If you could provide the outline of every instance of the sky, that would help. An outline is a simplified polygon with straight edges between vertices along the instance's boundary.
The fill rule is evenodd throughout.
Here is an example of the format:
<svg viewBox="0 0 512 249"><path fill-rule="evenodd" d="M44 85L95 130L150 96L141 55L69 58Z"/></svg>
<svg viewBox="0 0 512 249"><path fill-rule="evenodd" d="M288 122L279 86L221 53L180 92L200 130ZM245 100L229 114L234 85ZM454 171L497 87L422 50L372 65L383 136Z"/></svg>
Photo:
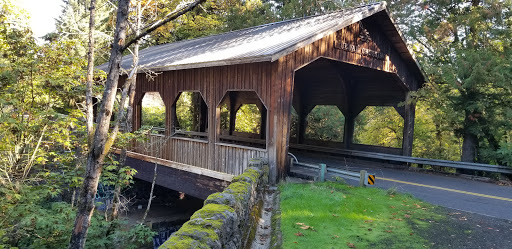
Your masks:
<svg viewBox="0 0 512 249"><path fill-rule="evenodd" d="M55 30L55 19L60 15L62 10L63 4L62 0L14 0L13 2L20 7L26 10L30 16L30 25L33 31L36 38L38 38L46 34Z"/></svg>

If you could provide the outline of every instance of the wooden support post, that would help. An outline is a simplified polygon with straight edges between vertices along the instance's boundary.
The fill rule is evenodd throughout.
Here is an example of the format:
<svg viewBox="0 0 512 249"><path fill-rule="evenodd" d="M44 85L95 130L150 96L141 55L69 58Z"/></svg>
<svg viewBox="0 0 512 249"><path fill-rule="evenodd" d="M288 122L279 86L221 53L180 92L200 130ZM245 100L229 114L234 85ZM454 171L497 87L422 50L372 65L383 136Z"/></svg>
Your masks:
<svg viewBox="0 0 512 249"><path fill-rule="evenodd" d="M404 123L403 136L402 155L405 156L412 156L413 143L414 133L415 109L415 101L411 98L410 93L407 93L405 101Z"/></svg>
<svg viewBox="0 0 512 249"><path fill-rule="evenodd" d="M235 131L236 117L236 101L237 97L235 93L231 92L229 94L229 111L230 116L229 125L229 135L233 135L234 129Z"/></svg>
<svg viewBox="0 0 512 249"><path fill-rule="evenodd" d="M176 105L174 103L171 107L170 112L171 112L170 119L170 131L169 135L172 136L175 132L177 125L179 125L178 122L176 109ZM178 95L177 99L179 97Z"/></svg>
<svg viewBox="0 0 512 249"><path fill-rule="evenodd" d="M351 111L345 118L344 133L343 139L344 143L344 149L350 149L353 141L354 129L354 125L355 121L354 116Z"/></svg>
<svg viewBox="0 0 512 249"><path fill-rule="evenodd" d="M260 138L262 139L266 139L267 120L267 111L265 107L261 104L259 108L260 108L261 119L260 130Z"/></svg>
<svg viewBox="0 0 512 249"><path fill-rule="evenodd" d="M200 113L199 122L199 132L207 132L208 122L208 108L206 104L199 93L197 93L199 96L200 105L199 115Z"/></svg>

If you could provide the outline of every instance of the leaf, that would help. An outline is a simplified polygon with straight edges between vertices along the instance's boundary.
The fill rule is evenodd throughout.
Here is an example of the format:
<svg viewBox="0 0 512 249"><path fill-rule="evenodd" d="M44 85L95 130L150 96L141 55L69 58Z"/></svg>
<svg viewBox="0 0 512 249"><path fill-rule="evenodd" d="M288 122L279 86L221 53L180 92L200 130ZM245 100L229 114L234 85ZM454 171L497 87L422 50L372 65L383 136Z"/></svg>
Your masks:
<svg viewBox="0 0 512 249"><path fill-rule="evenodd" d="M405 214L404 217L406 218L410 218L412 216L408 214Z"/></svg>
<svg viewBox="0 0 512 249"><path fill-rule="evenodd" d="M310 229L310 226L305 225L303 226L299 227L304 230Z"/></svg>
<svg viewBox="0 0 512 249"><path fill-rule="evenodd" d="M352 243L347 242L347 246L350 248L356 248L356 246Z"/></svg>
<svg viewBox="0 0 512 249"><path fill-rule="evenodd" d="M394 232L391 230L386 230L385 232L390 233Z"/></svg>
<svg viewBox="0 0 512 249"><path fill-rule="evenodd" d="M373 223L373 220L366 220L363 222L368 223Z"/></svg>
<svg viewBox="0 0 512 249"><path fill-rule="evenodd" d="M303 236L305 235L300 232L297 232L296 234L295 232L295 236Z"/></svg>

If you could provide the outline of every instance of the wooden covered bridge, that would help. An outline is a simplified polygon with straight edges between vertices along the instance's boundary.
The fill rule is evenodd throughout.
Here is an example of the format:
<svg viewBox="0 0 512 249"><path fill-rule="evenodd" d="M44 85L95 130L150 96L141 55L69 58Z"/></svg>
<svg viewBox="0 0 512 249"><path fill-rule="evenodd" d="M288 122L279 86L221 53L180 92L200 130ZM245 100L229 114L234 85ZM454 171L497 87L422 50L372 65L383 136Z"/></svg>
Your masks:
<svg viewBox="0 0 512 249"><path fill-rule="evenodd" d="M128 163L137 169L139 178L150 180L152 175L151 163L158 162L161 166L157 183L161 185L199 197L204 197L220 188L235 175L241 174L252 157L267 157L271 170L270 175L274 182L287 174L289 165L288 153L291 148L337 148L385 152L411 156L415 108L413 101L407 101L410 92L418 89L424 82L423 74L389 15L383 2L320 15L268 24L207 37L150 47L140 51L140 61L138 67L137 88L134 111L134 129L139 129L143 121L143 97L149 93L159 94L165 106L165 127L160 134L151 134L148 143L135 146L129 154L132 161ZM366 106L393 106L404 119L403 145L401 149L388 149L375 146L365 146L352 143L354 119ZM345 118L343 142L313 144L304 139L306 116L317 105L333 105L339 107ZM260 122L259 129L251 133L236 131L237 112L244 104L254 104L258 107ZM189 99L195 107L193 128L187 130L178 122L177 101L185 93L189 94ZM290 132L292 108L298 113L297 133L292 139ZM123 58L122 67L128 70L131 66L131 55ZM145 77L148 71L157 72L156 77ZM405 100L405 105L397 105Z"/></svg>

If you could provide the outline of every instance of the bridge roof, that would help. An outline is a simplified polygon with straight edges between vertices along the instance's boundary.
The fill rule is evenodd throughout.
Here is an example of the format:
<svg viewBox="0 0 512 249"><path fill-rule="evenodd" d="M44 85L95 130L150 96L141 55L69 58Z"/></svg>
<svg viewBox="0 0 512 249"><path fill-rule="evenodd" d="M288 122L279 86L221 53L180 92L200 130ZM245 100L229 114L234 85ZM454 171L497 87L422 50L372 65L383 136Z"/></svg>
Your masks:
<svg viewBox="0 0 512 249"><path fill-rule="evenodd" d="M157 71L164 71L238 64L258 62L272 62L302 47L312 43L340 29L380 12L385 13L382 24L387 28L383 30L411 69L424 76L418 64L408 49L404 40L394 24L387 11L385 2L380 2L321 15L312 16L272 23L201 38L159 45L146 48L139 52L139 70L146 69ZM121 67L128 70L131 66L132 56L123 56ZM108 62L97 68L107 71L108 67Z"/></svg>

